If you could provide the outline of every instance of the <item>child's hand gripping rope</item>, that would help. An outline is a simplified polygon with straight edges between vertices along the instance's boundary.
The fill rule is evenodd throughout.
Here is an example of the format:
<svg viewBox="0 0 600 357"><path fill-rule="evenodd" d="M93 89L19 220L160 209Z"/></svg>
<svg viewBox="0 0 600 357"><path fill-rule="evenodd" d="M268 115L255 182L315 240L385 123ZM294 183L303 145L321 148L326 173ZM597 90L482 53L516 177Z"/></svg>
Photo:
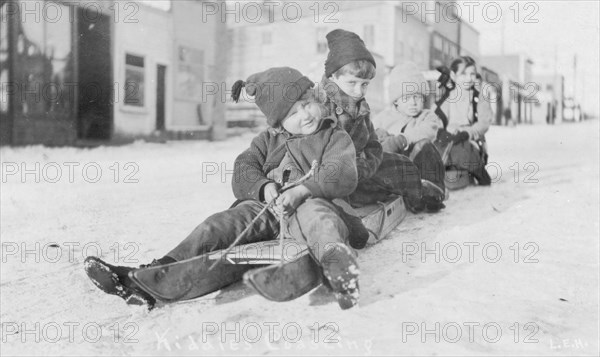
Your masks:
<svg viewBox="0 0 600 357"><path fill-rule="evenodd" d="M257 215L252 221L236 238L227 249L222 252L220 259L216 260L209 268L208 271L210 271L223 260L223 259L239 242L255 223L264 213L276 203L276 199L272 199ZM316 170L318 166L318 162L314 160L308 173L303 176L296 181L289 183L285 183L283 187L279 190L279 194L298 186L304 183L314 175ZM280 232L280 240L281 238L284 232Z"/></svg>

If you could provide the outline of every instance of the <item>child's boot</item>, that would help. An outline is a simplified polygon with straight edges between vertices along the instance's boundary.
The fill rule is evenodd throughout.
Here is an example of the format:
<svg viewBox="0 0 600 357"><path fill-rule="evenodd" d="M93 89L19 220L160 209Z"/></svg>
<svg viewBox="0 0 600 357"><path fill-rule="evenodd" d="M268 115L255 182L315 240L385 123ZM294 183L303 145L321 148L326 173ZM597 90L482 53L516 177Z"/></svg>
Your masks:
<svg viewBox="0 0 600 357"><path fill-rule="evenodd" d="M444 200L445 196L445 190L440 187L432 182L423 178L421 181L422 187L422 194L423 198L426 198L430 200L436 200L440 202Z"/></svg>
<svg viewBox="0 0 600 357"><path fill-rule="evenodd" d="M349 247L342 243L336 243L330 247L325 251L321 260L324 275L329 285L333 291L339 305L343 310L351 308L359 303L359 286L358 281L359 271L355 256Z"/></svg>
<svg viewBox="0 0 600 357"><path fill-rule="evenodd" d="M116 266L111 265L96 257L90 256L85 259L84 266L87 275L98 288L108 294L115 295L120 297L125 300L127 304L134 305L146 305L148 309L152 309L156 301L153 297L141 289L129 278L128 273L136 269L132 267ZM151 264L139 266L140 268L164 264L159 260L153 260Z"/></svg>
<svg viewBox="0 0 600 357"><path fill-rule="evenodd" d="M422 199L420 198L415 197L411 196L403 196L404 203L406 208L411 212L415 214L422 213L425 209L425 205Z"/></svg>
<svg viewBox="0 0 600 357"><path fill-rule="evenodd" d="M473 175L474 176L476 180L478 185L485 186L490 186L491 184L491 178L485 167L482 166L478 171L480 171L478 173Z"/></svg>

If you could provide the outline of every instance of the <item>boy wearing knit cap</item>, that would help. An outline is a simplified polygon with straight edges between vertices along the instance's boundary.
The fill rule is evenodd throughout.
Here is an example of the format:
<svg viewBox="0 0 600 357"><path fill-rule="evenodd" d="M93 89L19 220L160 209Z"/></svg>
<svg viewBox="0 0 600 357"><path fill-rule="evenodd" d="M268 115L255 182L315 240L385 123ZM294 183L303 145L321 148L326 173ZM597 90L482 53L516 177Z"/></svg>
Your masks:
<svg viewBox="0 0 600 357"><path fill-rule="evenodd" d="M270 127L254 138L249 148L236 158L232 185L237 201L232 208L210 216L164 257L149 264L160 265L183 260L228 247L268 203L275 200L274 209L264 213L238 244L242 244L275 239L280 233L279 212L291 218L286 220L288 233L297 239L305 239L313 255L319 262L340 306L345 310L357 304L359 296L358 279L359 271L354 252L345 244L350 235L341 210L331 200L346 197L353 192L357 184L354 146L348 134L337 127L335 118L323 118L323 106L317 102L312 82L295 69L284 67L270 69L250 76L246 82L238 81L234 84L232 97L237 101L244 86L247 94L254 96L255 102L266 117ZM95 257L86 259L86 271L95 284L105 292L119 296L131 304L146 304L152 308L155 301L127 277L132 267L112 266ZM302 176L309 171L315 159L319 164L314 176L303 183L280 194L282 171L291 168Z"/></svg>
<svg viewBox="0 0 600 357"><path fill-rule="evenodd" d="M444 125L433 111L424 108L424 97L429 93L429 86L423 75L412 62L401 66L397 66L390 72L390 83L389 87L390 101L390 106L374 117L373 122L384 151L402 154L408 156L418 168L422 178L429 185L436 185L441 192L445 191L444 176L444 166L440 155L433 142L436 138L438 130ZM443 208L442 197L423 196L421 200L407 199L406 203L411 211L416 212L424 210L435 212Z"/></svg>
<svg viewBox="0 0 600 357"><path fill-rule="evenodd" d="M357 189L349 198L354 207L384 200L391 194L401 195L418 201L425 195L440 197L444 192L431 185L423 185L418 169L414 163L406 156L394 153L384 152L370 118L370 109L364 97L365 97L370 80L376 75L376 62L359 36L354 33L337 28L326 35L329 51L325 66L325 74L320 85L327 95L325 103L330 115L334 115L338 119L339 125L351 136L357 153L358 185Z"/></svg>

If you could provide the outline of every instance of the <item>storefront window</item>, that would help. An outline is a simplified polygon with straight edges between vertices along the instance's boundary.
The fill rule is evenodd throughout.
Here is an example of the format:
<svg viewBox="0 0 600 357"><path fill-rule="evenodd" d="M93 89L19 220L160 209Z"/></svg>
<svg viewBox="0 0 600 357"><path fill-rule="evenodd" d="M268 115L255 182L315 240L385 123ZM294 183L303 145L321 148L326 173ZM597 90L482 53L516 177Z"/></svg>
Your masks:
<svg viewBox="0 0 600 357"><path fill-rule="evenodd" d="M8 7L7 3L3 3L0 8L0 113L4 114L8 112L9 99L8 98L8 91L6 87L8 83L8 15L6 8Z"/></svg>
<svg viewBox="0 0 600 357"><path fill-rule="evenodd" d="M44 41L44 29L45 23L41 21L37 16L37 11L42 8L43 4L41 1L20 1L19 8L22 13L19 22L19 30L17 38L17 60L18 68L15 69L15 78L20 88L20 94L18 100L22 113L26 115L44 115L46 111L46 107L42 97L42 91L46 83L50 82L49 69L50 65L49 61L44 55L45 46Z"/></svg>
<svg viewBox="0 0 600 357"><path fill-rule="evenodd" d="M47 110L67 114L70 112L74 102L73 93L67 87L74 81L72 47L71 25L68 16L61 16L52 21L46 23L45 36L46 40L45 45L45 56L48 60L48 69L50 82L44 87L43 94L47 103ZM55 6L62 8L61 14L65 14L69 13L69 9L63 5L56 4Z"/></svg>
<svg viewBox="0 0 600 357"><path fill-rule="evenodd" d="M4 114L8 112L8 90L6 87L8 84L8 13L6 10L8 4L4 2L0 8L0 113Z"/></svg>
<svg viewBox="0 0 600 357"><path fill-rule="evenodd" d="M129 54L126 54L125 79L125 96L124 103L131 106L144 107L145 74L144 67L144 58L142 57Z"/></svg>
<svg viewBox="0 0 600 357"><path fill-rule="evenodd" d="M5 3L3 3L0 8L0 65L3 70L7 66L8 54L8 14L6 8L9 6Z"/></svg>
<svg viewBox="0 0 600 357"><path fill-rule="evenodd" d="M47 17L40 17L44 5L44 1L20 1L16 8L20 13L14 15L18 18L15 37L16 45L14 79L17 90L14 110L27 116L38 117L46 116L52 113L58 118L66 119L70 118L73 101L73 92L64 85L68 82L74 82L72 52L72 40L71 36L72 26L69 16L56 16L56 14L69 14L70 7L57 3L52 4L53 12L47 11ZM8 72L8 20L7 15L2 13L1 32L2 40L0 60L2 66L0 76L3 82L7 82ZM7 110L7 93L2 93L2 111ZM3 10L10 5L5 3Z"/></svg>

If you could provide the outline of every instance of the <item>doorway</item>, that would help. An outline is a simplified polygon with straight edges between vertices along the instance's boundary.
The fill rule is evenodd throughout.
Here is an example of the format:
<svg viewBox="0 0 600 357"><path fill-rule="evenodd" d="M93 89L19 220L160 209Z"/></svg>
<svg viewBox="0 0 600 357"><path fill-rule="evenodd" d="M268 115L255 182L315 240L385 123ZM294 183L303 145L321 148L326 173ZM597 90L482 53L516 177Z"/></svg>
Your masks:
<svg viewBox="0 0 600 357"><path fill-rule="evenodd" d="M77 114L78 138L83 139L106 140L111 138L113 122L112 79L112 69L110 17L99 13L90 16L90 8L77 8L77 46L78 102Z"/></svg>

